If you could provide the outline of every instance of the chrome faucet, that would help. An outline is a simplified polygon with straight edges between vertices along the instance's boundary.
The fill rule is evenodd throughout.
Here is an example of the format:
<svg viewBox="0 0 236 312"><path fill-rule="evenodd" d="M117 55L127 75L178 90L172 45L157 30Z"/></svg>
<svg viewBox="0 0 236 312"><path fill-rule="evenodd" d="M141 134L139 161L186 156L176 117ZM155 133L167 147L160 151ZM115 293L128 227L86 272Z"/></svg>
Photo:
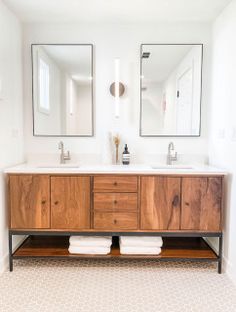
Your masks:
<svg viewBox="0 0 236 312"><path fill-rule="evenodd" d="M70 153L68 150L66 154L64 151L64 143L61 141L60 140L58 147L61 151L60 158L60 164L65 164L66 159L67 160L70 160L71 159L70 154Z"/></svg>
<svg viewBox="0 0 236 312"><path fill-rule="evenodd" d="M175 151L174 143L172 142L170 142L168 146L167 162L167 165L172 165L172 161L177 161L177 153L176 151L174 155L173 156L172 151Z"/></svg>

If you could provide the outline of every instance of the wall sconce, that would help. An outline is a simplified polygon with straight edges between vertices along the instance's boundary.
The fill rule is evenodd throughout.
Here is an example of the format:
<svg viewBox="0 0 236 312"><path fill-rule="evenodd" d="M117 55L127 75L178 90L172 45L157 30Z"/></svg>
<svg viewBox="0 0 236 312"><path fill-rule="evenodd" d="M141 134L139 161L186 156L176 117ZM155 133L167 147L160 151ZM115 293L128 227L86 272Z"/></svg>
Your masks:
<svg viewBox="0 0 236 312"><path fill-rule="evenodd" d="M124 84L123 84L119 81L120 79L120 61L119 59L115 59L115 82L113 82L110 86L110 91L111 95L115 97L115 117L118 118L119 118L119 99L124 93L125 89Z"/></svg>

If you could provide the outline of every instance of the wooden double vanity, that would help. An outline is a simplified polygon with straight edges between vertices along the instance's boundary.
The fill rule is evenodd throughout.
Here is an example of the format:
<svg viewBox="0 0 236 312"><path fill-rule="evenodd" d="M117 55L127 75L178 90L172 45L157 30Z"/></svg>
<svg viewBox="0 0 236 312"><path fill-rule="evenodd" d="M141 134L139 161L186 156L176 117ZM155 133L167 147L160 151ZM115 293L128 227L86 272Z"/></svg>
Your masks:
<svg viewBox="0 0 236 312"><path fill-rule="evenodd" d="M221 272L222 250L223 172L201 171L163 172L159 170L141 170L131 171L127 170L116 172L115 170L98 172L90 170L65 171L65 169L52 172L48 169L35 171L23 166L8 171L9 203L9 236L10 258L10 270L13 270L13 259L31 257L51 257L82 258L86 257L101 258L117 257L122 258L154 258L162 260L185 260L214 261L218 262L218 271ZM119 254L119 248L116 237L122 235L153 235L162 236L164 242L162 253L157 256L127 256ZM110 254L105 256L70 255L68 251L68 235L101 235L108 234L114 236L114 241ZM24 242L13 253L12 248L12 235L28 235ZM217 253L211 248L203 237L219 237L219 252Z"/></svg>

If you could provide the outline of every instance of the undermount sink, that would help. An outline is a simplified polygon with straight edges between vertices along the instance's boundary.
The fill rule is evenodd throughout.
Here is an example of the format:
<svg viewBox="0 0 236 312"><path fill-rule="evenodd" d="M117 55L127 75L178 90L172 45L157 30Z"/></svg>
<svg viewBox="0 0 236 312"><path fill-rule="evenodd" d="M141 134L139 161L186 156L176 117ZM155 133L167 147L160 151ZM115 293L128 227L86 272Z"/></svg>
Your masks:
<svg viewBox="0 0 236 312"><path fill-rule="evenodd" d="M188 170L193 169L193 167L189 165L152 165L152 169L167 170L165 169L170 170Z"/></svg>
<svg viewBox="0 0 236 312"><path fill-rule="evenodd" d="M56 168L60 169L64 169L62 168L69 169L74 169L79 168L79 165L65 164L59 164L57 165L42 165L38 166L38 168L43 169L52 169L50 168L58 169Z"/></svg>

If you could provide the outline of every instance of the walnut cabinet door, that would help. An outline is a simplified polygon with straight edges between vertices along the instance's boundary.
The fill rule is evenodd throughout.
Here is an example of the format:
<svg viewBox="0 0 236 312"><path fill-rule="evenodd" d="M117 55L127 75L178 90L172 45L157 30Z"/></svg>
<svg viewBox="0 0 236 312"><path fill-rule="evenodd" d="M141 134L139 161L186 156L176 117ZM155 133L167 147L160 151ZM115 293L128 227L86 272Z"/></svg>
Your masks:
<svg viewBox="0 0 236 312"><path fill-rule="evenodd" d="M48 175L12 175L9 177L10 199L9 197L10 213L10 227L13 229L46 229L50 227L50 181Z"/></svg>
<svg viewBox="0 0 236 312"><path fill-rule="evenodd" d="M90 229L90 177L51 177L51 229L71 229L75 230Z"/></svg>
<svg viewBox="0 0 236 312"><path fill-rule="evenodd" d="M175 177L147 176L141 178L141 230L180 230L180 200L181 178Z"/></svg>
<svg viewBox="0 0 236 312"><path fill-rule="evenodd" d="M182 180L182 200L181 223L181 229L184 230L218 231L221 230L221 213L222 191L222 177L183 177Z"/></svg>
<svg viewBox="0 0 236 312"><path fill-rule="evenodd" d="M151 176L141 177L141 230L167 230L200 231L205 231L216 232L221 230L222 206L222 177L171 177Z"/></svg>

